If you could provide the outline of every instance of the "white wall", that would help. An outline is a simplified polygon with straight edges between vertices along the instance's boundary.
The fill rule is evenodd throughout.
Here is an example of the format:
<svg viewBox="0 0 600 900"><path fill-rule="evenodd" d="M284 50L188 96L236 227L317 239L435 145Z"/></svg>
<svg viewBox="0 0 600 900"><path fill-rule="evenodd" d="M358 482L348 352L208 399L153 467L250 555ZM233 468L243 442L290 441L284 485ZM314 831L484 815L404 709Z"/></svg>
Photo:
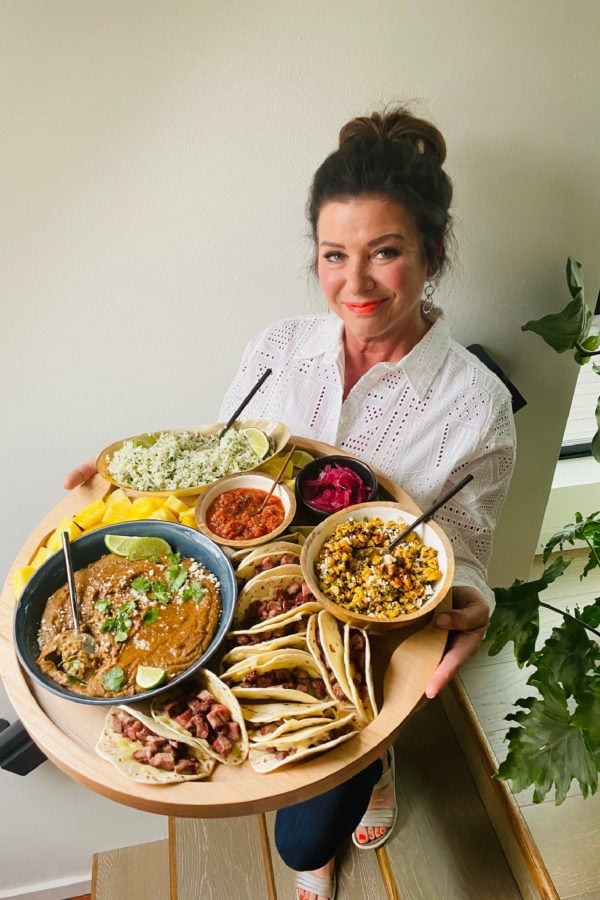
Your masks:
<svg viewBox="0 0 600 900"><path fill-rule="evenodd" d="M310 252L303 210L310 178L347 119L394 100L413 100L416 111L437 121L449 144L448 169L455 181L458 263L439 295L460 341L483 343L530 401L518 417L520 460L498 539L491 580L496 585L526 575L540 527L575 374L571 361L555 355L519 325L565 304L564 264L569 253L581 259L592 300L600 282L597 83L600 6L595 0L453 0L303 0L228 0L4 0L0 6L1 215L0 220L2 491L0 570L5 571L33 525L61 498L64 472L113 440L139 431L212 422L243 345L260 326L277 317L323 306L306 273ZM0 897L29 885L86 874L93 850L154 839L166 832L164 820L122 808L95 796L46 764L25 779L0 771ZM0 693L0 715L13 720L10 702ZM30 852L34 821L37 849Z"/></svg>

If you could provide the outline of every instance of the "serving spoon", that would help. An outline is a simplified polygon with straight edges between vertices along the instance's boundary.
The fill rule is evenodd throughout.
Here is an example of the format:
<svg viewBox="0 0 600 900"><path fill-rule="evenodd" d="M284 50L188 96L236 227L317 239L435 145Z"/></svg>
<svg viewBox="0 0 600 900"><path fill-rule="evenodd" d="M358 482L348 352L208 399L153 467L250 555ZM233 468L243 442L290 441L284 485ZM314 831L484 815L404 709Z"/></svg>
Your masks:
<svg viewBox="0 0 600 900"><path fill-rule="evenodd" d="M265 497L256 511L252 514L253 516L259 514L268 502L278 484L280 483L288 463L296 449L295 445L292 445L282 464L282 465L273 483Z"/></svg>
<svg viewBox="0 0 600 900"><path fill-rule="evenodd" d="M67 531L62 531L62 543L66 569L68 586L73 622L73 630L76 636L80 640L82 650L90 655L94 654L96 649L94 640L90 634L81 631L73 565L72 561L70 539Z"/></svg>
<svg viewBox="0 0 600 900"><path fill-rule="evenodd" d="M272 373L272 369L267 368L253 387L230 417L223 428L204 445L202 449L207 449L219 443L225 434L231 427L238 417L266 380Z"/></svg>
<svg viewBox="0 0 600 900"><path fill-rule="evenodd" d="M388 553L401 543L411 531L412 531L420 524L429 520L433 515L437 511L469 483L473 478L473 474L469 473L462 479L451 489L439 498L424 512L413 521L410 525L405 528L386 546L381 548L371 547L360 548L353 556L362 556L368 554L376 549Z"/></svg>

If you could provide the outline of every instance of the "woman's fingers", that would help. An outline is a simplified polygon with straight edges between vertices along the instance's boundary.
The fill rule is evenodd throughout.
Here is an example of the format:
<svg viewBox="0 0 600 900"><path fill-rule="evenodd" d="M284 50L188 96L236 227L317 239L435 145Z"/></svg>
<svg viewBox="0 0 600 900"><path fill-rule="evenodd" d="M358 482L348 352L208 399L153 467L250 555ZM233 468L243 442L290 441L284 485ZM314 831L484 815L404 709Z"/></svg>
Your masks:
<svg viewBox="0 0 600 900"><path fill-rule="evenodd" d="M425 694L430 699L438 695L443 688L456 674L461 667L480 647L489 619L490 610L488 605L476 590L465 587L454 588L454 608L438 614L435 621L437 626L451 632L444 656L426 687Z"/></svg>
<svg viewBox="0 0 600 900"><path fill-rule="evenodd" d="M70 490L87 481L97 473L96 458L92 456L92 458L70 472L66 477L64 483L64 487L66 490Z"/></svg>

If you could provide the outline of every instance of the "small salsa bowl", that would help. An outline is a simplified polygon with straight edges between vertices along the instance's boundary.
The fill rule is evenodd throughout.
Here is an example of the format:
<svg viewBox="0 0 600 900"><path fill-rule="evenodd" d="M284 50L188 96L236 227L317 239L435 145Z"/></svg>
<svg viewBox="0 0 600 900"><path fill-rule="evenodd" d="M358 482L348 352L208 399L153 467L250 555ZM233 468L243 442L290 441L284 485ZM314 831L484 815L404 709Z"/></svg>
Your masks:
<svg viewBox="0 0 600 900"><path fill-rule="evenodd" d="M308 483L318 479L320 475L327 466L342 467L352 470L364 484L368 493L362 502L369 502L375 500L378 489L378 482L377 477L371 467L361 460L343 455L328 455L313 460L302 468L295 479L295 492L298 512L303 522L314 524L322 521L333 513L313 504L310 497L311 493ZM351 500L346 506L355 505L358 500Z"/></svg>
<svg viewBox="0 0 600 900"><path fill-rule="evenodd" d="M275 479L263 473L249 473L227 476L208 488L199 498L196 504L195 511L196 522L199 530L206 536L218 544L237 549L258 546L272 540L285 531L293 519L296 511L296 502L293 494L285 484L281 483L277 484L273 492L273 496L279 499L283 507L283 518L278 526L262 535L245 539L227 537L214 531L209 524L210 511L215 501L227 492L248 489L269 492L273 486Z"/></svg>
<svg viewBox="0 0 600 900"><path fill-rule="evenodd" d="M313 529L306 539L301 552L301 565L304 578L316 599L333 615L339 620L373 633L382 633L412 625L421 620L425 623L428 616L441 602L450 590L454 574L454 557L450 542L440 527L432 521L417 526L415 532L420 540L437 551L437 559L441 577L434 585L433 592L418 610L399 614L393 618L356 612L338 603L320 588L315 566L324 542L333 534L337 525L346 521L378 518L384 521L400 521L408 526L418 515L403 510L396 502L379 501L354 505L331 515Z"/></svg>

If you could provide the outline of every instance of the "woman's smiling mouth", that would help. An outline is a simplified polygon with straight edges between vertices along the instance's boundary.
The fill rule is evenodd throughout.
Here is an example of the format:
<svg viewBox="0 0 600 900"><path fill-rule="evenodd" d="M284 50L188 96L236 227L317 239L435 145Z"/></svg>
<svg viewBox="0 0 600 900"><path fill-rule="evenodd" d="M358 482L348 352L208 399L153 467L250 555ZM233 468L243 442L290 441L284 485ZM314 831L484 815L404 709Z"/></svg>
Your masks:
<svg viewBox="0 0 600 900"><path fill-rule="evenodd" d="M346 308L351 312L357 314L367 314L376 310L385 300L380 300L378 301L370 301L359 303L354 303L346 302Z"/></svg>

